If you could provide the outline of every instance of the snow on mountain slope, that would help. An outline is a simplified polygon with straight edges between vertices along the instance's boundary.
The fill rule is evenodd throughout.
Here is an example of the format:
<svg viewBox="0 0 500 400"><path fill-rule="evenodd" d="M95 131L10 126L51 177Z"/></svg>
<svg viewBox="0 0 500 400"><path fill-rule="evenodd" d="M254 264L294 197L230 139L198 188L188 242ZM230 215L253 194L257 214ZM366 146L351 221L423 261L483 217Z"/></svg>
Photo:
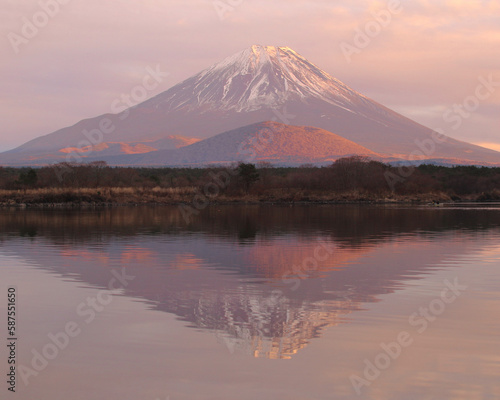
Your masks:
<svg viewBox="0 0 500 400"><path fill-rule="evenodd" d="M159 96L156 107L167 107L168 111L194 108L206 106L205 111L212 109L221 110L234 110L238 112L254 111L264 107L275 107L289 100L299 100L313 97L356 113L355 101L365 97L352 90L311 63L288 47L254 46L227 58L185 81L167 96Z"/></svg>

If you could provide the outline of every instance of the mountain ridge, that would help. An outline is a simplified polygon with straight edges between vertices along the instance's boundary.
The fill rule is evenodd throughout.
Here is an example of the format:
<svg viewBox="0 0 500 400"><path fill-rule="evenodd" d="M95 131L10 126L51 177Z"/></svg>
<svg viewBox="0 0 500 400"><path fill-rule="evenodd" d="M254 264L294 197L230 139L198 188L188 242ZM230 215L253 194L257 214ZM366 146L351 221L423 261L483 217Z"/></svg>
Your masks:
<svg viewBox="0 0 500 400"><path fill-rule="evenodd" d="M376 153L382 157L394 159L408 159L419 143L433 139L433 131L385 107L352 89L288 47L255 45L218 62L163 92L119 114L106 114L81 121L74 125L32 140L13 150L0 154L0 163L34 163L83 160L99 157L98 147L88 147L109 143L123 143L123 146L107 146L104 158L122 156L128 152L161 151L176 148L175 143L165 144L169 137L182 137L185 143L196 138L206 138L260 122L273 120L295 126L310 126L329 131ZM437 143L429 159L466 160L479 163L500 164L500 152L459 141L448 137L445 143ZM85 132L96 132L105 118L114 128L112 132L100 133L104 140L90 144ZM79 151L82 143L93 151ZM165 141L161 148L150 143ZM72 153L63 152L68 148L77 149Z"/></svg>

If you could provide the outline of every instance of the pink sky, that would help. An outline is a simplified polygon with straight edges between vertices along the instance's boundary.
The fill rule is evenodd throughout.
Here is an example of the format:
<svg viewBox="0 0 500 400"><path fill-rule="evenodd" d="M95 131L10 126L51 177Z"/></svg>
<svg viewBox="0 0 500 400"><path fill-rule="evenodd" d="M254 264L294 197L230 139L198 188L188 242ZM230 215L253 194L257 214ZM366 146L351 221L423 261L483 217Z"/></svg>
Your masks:
<svg viewBox="0 0 500 400"><path fill-rule="evenodd" d="M500 150L500 2L483 0L415 0L410 2L393 0L384 1L286 0L156 0L131 1L62 0L15 0L0 3L0 70L2 94L0 98L0 151L13 148L33 138L49 133L87 118L110 112L112 102L141 84L147 66L159 66L170 75L150 95L156 95L214 63L253 44L289 46L347 85L404 115L431 128L442 128L448 136ZM390 19L368 43L348 60L342 50L342 44L353 45L357 30L377 29L374 13L390 14ZM19 41L26 19L41 25L33 37ZM479 91L481 99L477 97L477 87L487 80L493 83ZM43 4L52 4L50 17L43 10ZM469 109L456 110L463 102ZM389 13L390 4L398 12Z"/></svg>

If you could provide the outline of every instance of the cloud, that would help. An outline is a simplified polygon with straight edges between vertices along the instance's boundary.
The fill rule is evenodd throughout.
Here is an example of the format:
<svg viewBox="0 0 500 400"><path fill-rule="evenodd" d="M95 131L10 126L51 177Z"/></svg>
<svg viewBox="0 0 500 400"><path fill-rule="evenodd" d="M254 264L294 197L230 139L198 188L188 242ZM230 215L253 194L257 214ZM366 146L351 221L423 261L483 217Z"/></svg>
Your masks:
<svg viewBox="0 0 500 400"><path fill-rule="evenodd" d="M481 142L477 143L473 143L479 146L485 147L490 149L495 150L500 152L500 143Z"/></svg>

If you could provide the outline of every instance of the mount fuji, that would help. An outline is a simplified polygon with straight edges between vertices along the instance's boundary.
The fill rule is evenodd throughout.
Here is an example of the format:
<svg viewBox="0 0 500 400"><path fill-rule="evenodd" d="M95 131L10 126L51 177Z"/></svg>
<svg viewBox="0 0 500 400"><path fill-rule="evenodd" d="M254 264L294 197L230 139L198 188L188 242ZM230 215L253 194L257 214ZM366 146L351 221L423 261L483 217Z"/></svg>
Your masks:
<svg viewBox="0 0 500 400"><path fill-rule="evenodd" d="M113 162L136 164L139 154L144 161L149 160L155 165L172 165L173 160L183 159L189 164L220 161L205 159L186 159L185 146L203 148L216 145L218 158L235 159L233 143L225 149L225 141L213 141L201 145L207 139L223 132L236 132L241 128L267 121L274 121L288 125L319 128L318 133L326 131L352 142L386 160L408 159L412 153L419 150L418 143L429 143L433 138L433 131L387 108L350 88L315 65L290 48L254 45L208 68L162 93L119 114L107 114L81 121L74 125L32 140L13 150L0 154L0 165L40 165L59 161L92 160L98 159ZM442 162L473 164L500 164L500 153L447 137L445 142L433 142L432 151L424 155L429 159L438 159ZM84 132L96 132L105 117L114 129L108 133L102 132L89 138ZM288 138L297 142L314 141L314 134L303 138L296 128L295 135ZM280 160L280 148L273 148L273 159ZM309 162L314 161L314 154L303 155ZM286 157L293 158L293 154L286 153Z"/></svg>

